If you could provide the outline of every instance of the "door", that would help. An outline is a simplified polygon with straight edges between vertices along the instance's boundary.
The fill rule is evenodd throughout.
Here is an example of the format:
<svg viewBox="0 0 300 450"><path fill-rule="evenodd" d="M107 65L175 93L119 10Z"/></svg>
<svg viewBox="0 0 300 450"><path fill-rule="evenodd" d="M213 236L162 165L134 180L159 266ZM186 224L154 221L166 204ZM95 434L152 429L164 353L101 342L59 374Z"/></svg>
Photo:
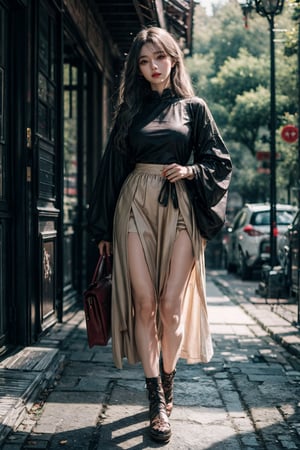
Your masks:
<svg viewBox="0 0 300 450"><path fill-rule="evenodd" d="M80 72L81 66L79 56L76 52L74 53L68 35L65 35L64 44L64 147L63 170L64 185L63 200L63 207L64 211L63 218L63 284L64 310L73 304L76 299L78 286L77 285L78 253L76 250L79 244L76 231L79 220L79 150L78 146L79 136L79 105L80 97L79 92Z"/></svg>
<svg viewBox="0 0 300 450"><path fill-rule="evenodd" d="M0 97L0 352L4 349L8 341L9 329L9 315L7 298L8 286L8 277L10 272L11 260L8 250L11 242L11 220L10 183L10 168L9 149L10 145L9 138L9 119L10 115L9 110L8 94L10 75L8 55L9 29L9 12L5 4L0 1Z"/></svg>
<svg viewBox="0 0 300 450"><path fill-rule="evenodd" d="M36 242L35 251L38 265L31 276L36 279L36 284L39 288L35 302L35 316L31 318L35 323L36 336L57 320L57 310L59 306L59 300L57 280L58 256L59 252L58 245L58 233L61 210L60 168L61 148L61 136L60 132L62 119L61 114L60 98L61 92L60 86L61 38L60 34L61 26L61 13L52 2L41 1L36 4L37 30L37 59L36 63L34 100L35 104L34 139L34 179L33 194L36 200L35 208L35 215L37 223L33 231Z"/></svg>
<svg viewBox="0 0 300 450"><path fill-rule="evenodd" d="M85 226L85 214L87 199L87 174L88 156L91 149L97 148L97 139L94 135L100 135L99 128L96 123L99 118L99 99L100 85L96 72L90 64L82 49L79 51L80 45L75 39L71 31L65 29L64 38L64 77L63 81L64 95L64 132L63 179L64 177L63 202L63 301L65 311L81 298L82 292L87 284L86 274L87 270L87 242Z"/></svg>

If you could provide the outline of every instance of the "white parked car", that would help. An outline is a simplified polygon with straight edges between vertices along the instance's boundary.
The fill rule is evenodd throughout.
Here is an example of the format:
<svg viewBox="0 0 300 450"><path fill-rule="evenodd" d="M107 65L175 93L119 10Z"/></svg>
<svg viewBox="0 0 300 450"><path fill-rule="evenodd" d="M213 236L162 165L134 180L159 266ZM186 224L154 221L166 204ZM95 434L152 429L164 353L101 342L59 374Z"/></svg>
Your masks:
<svg viewBox="0 0 300 450"><path fill-rule="evenodd" d="M237 213L229 230L226 248L227 256L227 268L228 272L237 272L243 280L249 279L253 271L261 268L263 264L270 262L270 204L258 203L252 204L248 203ZM280 236L284 234L288 226L292 221L297 210L295 206L284 204L276 204L276 218L278 233L277 242Z"/></svg>

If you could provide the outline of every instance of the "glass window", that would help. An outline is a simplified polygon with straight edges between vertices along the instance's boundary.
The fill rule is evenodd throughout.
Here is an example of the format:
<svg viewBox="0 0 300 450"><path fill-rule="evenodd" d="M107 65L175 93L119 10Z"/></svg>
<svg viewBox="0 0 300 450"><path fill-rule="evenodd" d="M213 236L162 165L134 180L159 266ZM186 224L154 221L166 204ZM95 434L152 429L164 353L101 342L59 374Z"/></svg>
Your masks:
<svg viewBox="0 0 300 450"><path fill-rule="evenodd" d="M7 66L8 33L7 24L7 13L5 9L0 6L0 199L3 200L6 195L5 192L5 173L6 167L5 160L5 155L7 151L6 142L5 143L6 135L5 131L6 123L6 107L7 109L6 100L6 92L7 72L6 74Z"/></svg>
<svg viewBox="0 0 300 450"><path fill-rule="evenodd" d="M0 142L4 142L4 68L0 67Z"/></svg>
<svg viewBox="0 0 300 450"><path fill-rule="evenodd" d="M261 212L253 214L251 222L254 225L269 225L270 223L270 212L268 211L264 211L262 212Z"/></svg>
<svg viewBox="0 0 300 450"><path fill-rule="evenodd" d="M42 136L50 141L55 142L56 138L55 134L56 90L55 78L56 72L55 66L57 63L54 56L56 53L56 42L55 33L56 27L54 22L45 9L40 9L39 30L39 62L38 85L38 98L39 102L38 107L38 131Z"/></svg>
<svg viewBox="0 0 300 450"><path fill-rule="evenodd" d="M78 92L77 90L78 68L68 63L64 64L64 222L69 223L73 221L77 213L78 199L78 194L77 190L78 178L77 152L78 130Z"/></svg>
<svg viewBox="0 0 300 450"><path fill-rule="evenodd" d="M300 220L300 213L299 210L293 221L293 225L295 228L299 228Z"/></svg>
<svg viewBox="0 0 300 450"><path fill-rule="evenodd" d="M253 215L253 219L251 220L251 224L259 226L270 225L270 211L262 211L264 212L260 212ZM276 214L276 221L277 225L288 225L292 222L294 215L295 214L291 211L278 211L277 209Z"/></svg>
<svg viewBox="0 0 300 450"><path fill-rule="evenodd" d="M242 210L236 219L234 225L233 224L233 229L235 230L239 228L240 228L245 225L246 219L247 218L247 214L245 210Z"/></svg>
<svg viewBox="0 0 300 450"><path fill-rule="evenodd" d="M40 67L48 76L49 68L49 18L47 12L44 8L40 8L39 29L39 61Z"/></svg>
<svg viewBox="0 0 300 450"><path fill-rule="evenodd" d="M277 225L289 225L293 220L294 214L290 211L277 211L276 218L277 216L277 221L276 219Z"/></svg>

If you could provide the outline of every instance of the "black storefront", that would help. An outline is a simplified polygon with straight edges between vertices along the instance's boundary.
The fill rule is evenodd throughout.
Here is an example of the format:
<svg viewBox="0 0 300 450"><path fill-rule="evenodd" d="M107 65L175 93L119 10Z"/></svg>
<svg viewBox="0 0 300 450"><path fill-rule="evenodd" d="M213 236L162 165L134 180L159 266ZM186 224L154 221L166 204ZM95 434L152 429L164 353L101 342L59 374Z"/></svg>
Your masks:
<svg viewBox="0 0 300 450"><path fill-rule="evenodd" d="M45 331L81 302L82 292L90 277L97 253L86 232L85 213L90 192L96 174L97 162L106 142L120 68L133 36L142 26L152 24L163 26L177 34L186 50L191 48L191 35L193 2L182 0L105 1L87 0L0 0L0 355L11 349L33 343Z"/></svg>

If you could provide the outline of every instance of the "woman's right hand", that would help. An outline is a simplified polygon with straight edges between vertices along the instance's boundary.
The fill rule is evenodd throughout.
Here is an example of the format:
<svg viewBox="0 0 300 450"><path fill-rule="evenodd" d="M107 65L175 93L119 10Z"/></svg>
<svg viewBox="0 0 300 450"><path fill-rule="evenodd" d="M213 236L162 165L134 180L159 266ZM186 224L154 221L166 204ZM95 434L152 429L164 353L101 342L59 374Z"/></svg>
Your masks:
<svg viewBox="0 0 300 450"><path fill-rule="evenodd" d="M107 241L100 241L98 245L99 252L101 256L106 255L111 255L112 253L112 243Z"/></svg>

